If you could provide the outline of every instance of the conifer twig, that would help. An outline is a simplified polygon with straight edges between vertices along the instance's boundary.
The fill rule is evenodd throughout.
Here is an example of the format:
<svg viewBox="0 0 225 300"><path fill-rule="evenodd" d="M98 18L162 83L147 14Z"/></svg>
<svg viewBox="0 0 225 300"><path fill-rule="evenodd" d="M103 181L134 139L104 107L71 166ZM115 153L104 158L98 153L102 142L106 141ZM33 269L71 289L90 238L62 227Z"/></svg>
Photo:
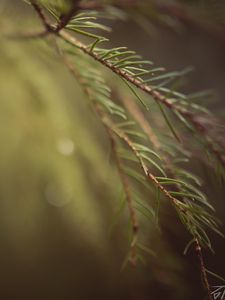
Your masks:
<svg viewBox="0 0 225 300"><path fill-rule="evenodd" d="M31 32L23 33L19 33L9 34L11 35L6 34L6 38L12 39L16 40L15 39L23 40L24 38L24 40L44 38L48 35L49 35L49 31L45 30L43 30L39 32Z"/></svg>

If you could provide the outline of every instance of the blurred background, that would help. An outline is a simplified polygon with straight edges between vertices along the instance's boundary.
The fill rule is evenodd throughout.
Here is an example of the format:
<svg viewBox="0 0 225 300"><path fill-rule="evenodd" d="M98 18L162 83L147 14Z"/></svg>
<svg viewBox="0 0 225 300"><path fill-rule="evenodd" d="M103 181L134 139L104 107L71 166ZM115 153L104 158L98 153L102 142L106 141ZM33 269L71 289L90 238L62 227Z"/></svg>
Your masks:
<svg viewBox="0 0 225 300"><path fill-rule="evenodd" d="M127 238L126 212L112 231L111 229L120 201L121 188L117 173L110 158L110 147L102 127L85 98L79 86L62 63L58 61L43 41L6 38L7 35L28 32L42 27L31 7L22 1L0 1L0 179L0 297L5 300L30 299L54 300L69 299L128 299L132 300L163 299L205 299L197 260L193 249L185 257L182 252L189 239L189 235L179 223L172 209L165 202L161 215L161 231L157 231L153 225L149 225L147 235L149 246L153 245L157 256L147 256L145 264L134 268L128 265L123 271L121 267L129 249ZM152 10L146 11L146 17L140 20L131 17L124 20L112 22L111 42L113 46L128 46L154 62L156 66L163 66L170 70L179 70L188 66L194 66L195 70L187 81L185 87L186 91L193 92L204 89L212 89L216 92L213 100L204 103L223 120L224 116L225 78L225 7L223 0L218 6L218 1L186 1L191 3L190 11L195 13L182 16L175 10L169 13L167 6L161 5L159 15L152 15ZM193 161L189 168L205 180L204 188L222 223L225 219L224 184L219 184L214 173L201 162ZM210 270L225 277L224 255L225 251L225 240L210 233L215 254L204 252L206 264ZM211 285L221 285L218 279L210 278ZM161 3L174 5L175 1Z"/></svg>

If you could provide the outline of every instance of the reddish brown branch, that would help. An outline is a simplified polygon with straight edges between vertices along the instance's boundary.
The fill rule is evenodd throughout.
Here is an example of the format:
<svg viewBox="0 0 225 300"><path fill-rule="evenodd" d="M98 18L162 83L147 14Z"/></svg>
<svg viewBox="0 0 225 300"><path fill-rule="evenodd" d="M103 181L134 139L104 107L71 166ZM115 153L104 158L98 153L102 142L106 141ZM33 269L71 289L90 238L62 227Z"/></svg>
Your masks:
<svg viewBox="0 0 225 300"><path fill-rule="evenodd" d="M6 35L7 38L12 39L18 39L23 40L23 39L25 40L32 39L45 38L49 33L49 32L45 30L43 31L38 32L22 33Z"/></svg>
<svg viewBox="0 0 225 300"><path fill-rule="evenodd" d="M210 286L208 280L208 278L206 270L204 261L201 247L199 242L197 238L195 238L196 250L200 264L200 268L202 276L202 280L207 293L208 298L209 300L213 300L211 293Z"/></svg>
<svg viewBox="0 0 225 300"><path fill-rule="evenodd" d="M106 127L107 132L109 137L111 141L112 150L114 154L115 160L120 178L122 183L125 194L130 216L132 227L133 236L130 247L131 251L131 254L130 259L133 266L136 266L137 259L136 248L137 239L138 237L139 225L137 217L135 207L134 209L133 202L131 192L129 186L129 182L127 177L124 173L121 160L117 152L116 142L114 137L110 128ZM101 115L99 109L97 109L97 110L101 117Z"/></svg>
<svg viewBox="0 0 225 300"><path fill-rule="evenodd" d="M49 24L47 19L41 7L42 6L40 6L36 3L37 2L33 0L32 2L31 0L31 5L32 5L34 9L37 13L44 26L46 29L46 31L51 32L52 30L52 26Z"/></svg>

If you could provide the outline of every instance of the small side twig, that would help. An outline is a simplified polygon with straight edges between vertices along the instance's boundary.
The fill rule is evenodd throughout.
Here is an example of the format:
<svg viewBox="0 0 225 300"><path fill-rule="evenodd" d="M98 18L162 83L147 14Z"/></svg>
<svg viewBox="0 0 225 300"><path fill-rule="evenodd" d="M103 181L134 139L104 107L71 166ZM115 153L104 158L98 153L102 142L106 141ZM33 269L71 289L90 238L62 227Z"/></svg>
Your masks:
<svg viewBox="0 0 225 300"><path fill-rule="evenodd" d="M53 29L51 25L49 24L47 19L42 9L37 3L35 0L34 0L30 2L32 3L31 4L34 9L38 15L44 26L47 32L51 32Z"/></svg>
<svg viewBox="0 0 225 300"><path fill-rule="evenodd" d="M45 38L49 33L48 31L44 30L45 31L36 32L20 33L8 34L10 35L6 34L5 33L5 37L11 39L27 40L31 39L32 41L32 39Z"/></svg>
<svg viewBox="0 0 225 300"><path fill-rule="evenodd" d="M201 273L202 275L202 280L207 293L208 298L209 300L213 300L211 292L207 274L204 261L203 256L202 250L199 242L197 238L195 238L196 250L200 264Z"/></svg>
<svg viewBox="0 0 225 300"><path fill-rule="evenodd" d="M128 179L126 175L124 173L121 160L117 152L116 142L114 137L111 131L107 126L106 130L110 139L111 143L112 150L114 154L116 164L117 168L123 187L126 197L126 199L129 211L132 228L133 235L130 246L130 254L131 252L130 258L131 264L136 267L137 259L136 246L137 242L139 227L138 219L137 218L136 211L133 205L133 202Z"/></svg>

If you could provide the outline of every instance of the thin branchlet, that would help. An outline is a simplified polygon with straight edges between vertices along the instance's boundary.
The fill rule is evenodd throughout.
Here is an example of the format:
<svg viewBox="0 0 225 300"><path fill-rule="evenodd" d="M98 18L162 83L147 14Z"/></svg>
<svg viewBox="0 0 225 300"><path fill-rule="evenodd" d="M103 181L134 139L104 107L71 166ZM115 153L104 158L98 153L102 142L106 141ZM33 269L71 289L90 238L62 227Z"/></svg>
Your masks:
<svg viewBox="0 0 225 300"><path fill-rule="evenodd" d="M136 211L133 204L132 196L129 184L129 181L123 170L123 168L121 160L117 152L116 140L110 128L106 127L105 126L108 135L111 142L111 146L115 159L116 164L121 181L123 186L129 211L133 235L130 246L130 259L132 266L136 266L137 262L137 258L136 247L138 237L139 225L138 219L137 216ZM102 112L102 110L97 106L99 105L95 105L95 109L101 118Z"/></svg>
<svg viewBox="0 0 225 300"><path fill-rule="evenodd" d="M202 280L207 293L207 296L209 300L213 300L210 287L207 274L205 265L203 257L202 250L201 246L197 238L195 238L195 243L196 247L195 247L198 257L200 264L200 268L202 276Z"/></svg>
<svg viewBox="0 0 225 300"><path fill-rule="evenodd" d="M37 4L38 3L34 0L32 0L31 3L31 4L38 15L44 26L46 30L44 31L51 32L52 32L52 27L49 23L43 11L41 6ZM38 34L36 35L38 35L42 34L40 33Z"/></svg>

